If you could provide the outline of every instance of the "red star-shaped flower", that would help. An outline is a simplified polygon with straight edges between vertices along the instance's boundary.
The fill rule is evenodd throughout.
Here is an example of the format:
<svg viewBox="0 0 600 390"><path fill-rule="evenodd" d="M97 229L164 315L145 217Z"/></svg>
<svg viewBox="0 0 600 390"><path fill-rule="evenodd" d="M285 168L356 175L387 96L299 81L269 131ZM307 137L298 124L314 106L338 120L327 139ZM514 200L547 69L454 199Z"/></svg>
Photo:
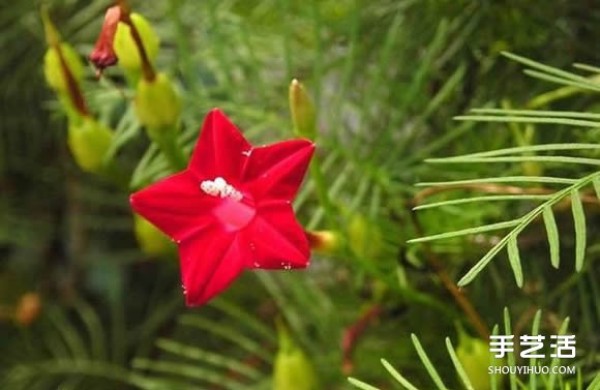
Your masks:
<svg viewBox="0 0 600 390"><path fill-rule="evenodd" d="M296 220L291 203L302 181L314 150L314 144L306 140L292 140L254 148L220 110L213 110L207 115L188 167L184 170L133 194L130 199L133 209L167 234L178 244L181 262L181 272L187 305L202 305L227 287L246 268L279 269L305 268L309 261L309 245L303 229Z"/></svg>

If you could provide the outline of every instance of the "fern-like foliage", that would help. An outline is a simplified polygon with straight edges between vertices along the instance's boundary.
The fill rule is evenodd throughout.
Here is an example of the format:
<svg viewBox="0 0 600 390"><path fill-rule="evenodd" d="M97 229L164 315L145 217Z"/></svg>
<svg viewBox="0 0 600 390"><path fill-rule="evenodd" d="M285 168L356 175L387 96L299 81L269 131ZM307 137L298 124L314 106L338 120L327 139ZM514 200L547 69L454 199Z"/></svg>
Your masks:
<svg viewBox="0 0 600 390"><path fill-rule="evenodd" d="M600 159L598 155L599 146L595 143L553 143L527 145L443 158L426 159L431 164L460 164L464 165L519 164L525 168L534 166L540 170L560 166L562 174L571 172L576 165L577 173L588 173L581 177L532 175L498 176L464 180L418 183L422 187L428 187L429 194L457 189L472 189L494 194L490 195L448 200L431 203L419 204L415 210L447 207L471 203L507 201L512 202L533 202L535 206L517 217L480 226L420 237L408 242L417 243L496 232L503 232L492 246L458 282L458 286L464 286L472 282L501 251L506 250L517 285L522 288L524 280L519 244L519 235L536 220L542 219L546 229L550 263L557 269L560 263L560 233L555 216L555 208L569 204L574 225L575 245L575 268L579 273L584 267L587 231L584 203L597 203L597 197L585 191L587 187L594 188L596 196L600 194ZM551 111L500 109L473 109L473 115L459 116L457 120L519 124L526 124L529 134L536 130L534 126L541 124L572 127L600 128L600 114L563 111ZM562 85L560 89L538 97L529 103L529 107L537 107L550 101L581 92L600 92L597 73L600 69L582 65L575 65L580 69L595 72L594 76L586 77L545 65L513 54L505 53L506 56L529 67L525 74ZM553 186L544 189L539 185Z"/></svg>
<svg viewBox="0 0 600 390"><path fill-rule="evenodd" d="M275 336L270 328L240 306L220 299L211 303L209 312L180 314L174 322L170 319L180 307L179 290L168 303L164 303L139 325L127 328L126 318L112 318L113 330L104 326L98 309L83 301L77 301L70 310L55 306L47 308L41 323L21 340L22 346L4 359L11 363L0 381L0 388L17 390L58 388L63 389L104 389L108 388L157 389L203 389L216 386L223 389L239 390L251 388L260 389L270 384L270 372L276 345ZM169 336L158 336L157 331L166 327L173 330Z"/></svg>
<svg viewBox="0 0 600 390"><path fill-rule="evenodd" d="M534 389L538 388L553 389L559 389L596 390L600 389L600 373L596 372L583 377L579 362L574 362L573 367L578 367L576 377L558 374L553 368L572 363L558 358L542 360L533 357L526 362L518 362L514 352L508 352L505 362L494 358L490 352L490 361L478 361L478 368L482 371L480 377L476 372L457 356L457 351L448 336L445 340L445 346L457 378L442 378L435 366L431 361L416 335L412 334L411 339L422 366L425 370L431 382L421 388L444 390L457 387L462 388L469 390L490 389L498 389L505 388L502 384L503 379L507 379L510 389ZM502 364L513 366L520 364L532 367L541 366L549 366L548 374L531 374L527 376L518 376L514 370L510 371L507 378L497 375L488 375L488 367ZM381 363L394 381L398 383L401 388L409 390L420 390L386 360L382 358ZM530 335L539 335L541 331L542 312L538 310L533 318ZM378 388L352 377L347 379L354 387L364 390L380 390ZM504 313L504 335L513 335L510 312L505 308ZM569 318L563 320L558 329L558 335L564 335L568 332ZM472 380L472 379L485 377L490 383L477 383ZM497 324L492 331L494 335L500 335L500 328Z"/></svg>

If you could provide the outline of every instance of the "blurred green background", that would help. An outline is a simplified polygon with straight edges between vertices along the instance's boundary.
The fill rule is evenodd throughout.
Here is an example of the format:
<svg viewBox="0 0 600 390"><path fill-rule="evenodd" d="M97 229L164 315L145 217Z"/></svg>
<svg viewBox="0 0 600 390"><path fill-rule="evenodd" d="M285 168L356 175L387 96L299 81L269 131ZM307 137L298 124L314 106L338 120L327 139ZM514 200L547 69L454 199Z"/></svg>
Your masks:
<svg viewBox="0 0 600 390"><path fill-rule="evenodd" d="M406 244L408 238L483 224L526 209L500 202L457 209L423 212L417 225L410 209L418 192L415 182L452 180L466 177L541 174L535 166L496 164L483 173L476 168L425 164L423 159L522 145L524 130L507 125L453 121L453 117L482 106L521 108L558 87L523 75L522 66L500 55L507 50L562 69L576 62L599 65L600 12L593 1L538 1L393 0L191 0L131 1L132 8L148 17L162 41L157 67L169 72L181 93L184 102L182 142L191 146L205 114L214 106L225 110L255 144L293 137L286 92L292 78L299 78L310 92L318 110L319 131L318 152L335 212L319 202L312 178L307 180L296 204L300 220L308 229L333 230L343 239L337 253L314 254L311 267L304 272L249 272L230 289L205 307L188 309L183 306L177 261L173 255L153 256L141 251L134 235L127 187L80 171L66 147L66 121L43 78L42 59L46 48L37 3L1 1L0 7L0 376L1 389L271 389L274 363L279 353L275 320L281 317L295 344L314 368L321 389L349 389L348 374L384 389L399 388L378 361L384 357L423 390L432 386L409 340L415 332L451 389L460 386L442 343L446 335L458 344L457 327L476 337L477 332L426 259L433 250L449 279L456 282L490 245L494 235L456 240L426 248ZM516 287L507 261L495 261L467 290L470 301L489 328L502 321L502 308L509 307L517 330L524 333L537 308L543 309L542 328L553 335L566 315L577 336L583 380L588 382L599 367L600 287L597 282L597 205L588 212L588 266L585 273L574 275L571 268L551 269L541 225L530 229L522 255L526 276L524 289ZM93 111L127 140L116 157L125 176L131 175L149 143L132 116L123 75L110 69L100 83L89 66L84 89ZM110 1L46 1L59 32L84 57L90 53ZM599 131L543 127L527 143L597 142ZM597 112L597 95L574 93L547 100L540 108ZM573 229L568 215L557 214L557 222L567 233ZM578 177L586 173L584 169L560 168L552 172ZM565 251L574 245L568 233L563 238Z"/></svg>

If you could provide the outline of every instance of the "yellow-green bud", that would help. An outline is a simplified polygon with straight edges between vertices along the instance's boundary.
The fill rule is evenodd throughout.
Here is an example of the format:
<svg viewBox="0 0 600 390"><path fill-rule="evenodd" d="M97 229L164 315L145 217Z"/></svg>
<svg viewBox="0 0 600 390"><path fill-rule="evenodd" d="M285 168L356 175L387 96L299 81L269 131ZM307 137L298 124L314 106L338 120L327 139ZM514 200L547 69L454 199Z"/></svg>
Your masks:
<svg viewBox="0 0 600 390"><path fill-rule="evenodd" d="M69 93L69 87L66 78L65 71L62 66L57 47L50 47L47 51L44 58L44 72L47 83L51 88L60 93ZM80 82L84 73L84 66L82 60L74 49L68 43L60 43L60 50L67 66L76 82Z"/></svg>
<svg viewBox="0 0 600 390"><path fill-rule="evenodd" d="M98 173L103 167L103 159L111 144L112 140L112 131L91 117L82 117L80 121L75 122L71 121L68 134L68 144L76 162L84 170L93 173Z"/></svg>
<svg viewBox="0 0 600 390"><path fill-rule="evenodd" d="M278 321L277 327L279 342L279 349L276 356L274 364L273 383L273 390L315 390L319 389L316 373L312 363L300 347L296 345L285 325Z"/></svg>
<svg viewBox="0 0 600 390"><path fill-rule="evenodd" d="M315 251L323 253L332 253L336 251L340 246L340 238L338 233L333 231L327 230L320 231L305 231L305 234L309 242L310 248Z"/></svg>
<svg viewBox="0 0 600 390"><path fill-rule="evenodd" d="M155 129L175 126L177 124L181 110L181 101L170 80L164 73L158 73L153 81L148 81L143 78L138 81L135 101L136 107L136 111L139 121L148 128Z"/></svg>
<svg viewBox="0 0 600 390"><path fill-rule="evenodd" d="M131 34L130 28L125 22L119 22L114 39L113 48L118 58L119 65L125 69L131 71L137 71L141 70L142 64L138 48ZM158 36L153 29L150 23L142 15L135 13L131 13L130 16L131 21L136 28L139 34L149 61L153 63L158 53L160 41Z"/></svg>
<svg viewBox="0 0 600 390"><path fill-rule="evenodd" d="M157 256L174 253L175 247L173 243L168 237L152 224L150 222L136 214L134 214L134 230L137 241L142 251L146 254L152 256Z"/></svg>
<svg viewBox="0 0 600 390"><path fill-rule="evenodd" d="M294 79L291 83L289 89L289 101L291 114L295 133L297 136L304 137L314 140L316 136L316 114L314 105L311 99L303 85L298 80Z"/></svg>
<svg viewBox="0 0 600 390"><path fill-rule="evenodd" d="M489 349L488 343L478 338L471 337L461 330L459 330L459 344L456 350L456 354L466 373L471 383L475 389L487 390L491 388L491 376L488 371L489 367L493 366L502 365L502 359L495 359ZM502 388L501 383L503 376L500 374L491 374L496 376L496 382L499 388Z"/></svg>

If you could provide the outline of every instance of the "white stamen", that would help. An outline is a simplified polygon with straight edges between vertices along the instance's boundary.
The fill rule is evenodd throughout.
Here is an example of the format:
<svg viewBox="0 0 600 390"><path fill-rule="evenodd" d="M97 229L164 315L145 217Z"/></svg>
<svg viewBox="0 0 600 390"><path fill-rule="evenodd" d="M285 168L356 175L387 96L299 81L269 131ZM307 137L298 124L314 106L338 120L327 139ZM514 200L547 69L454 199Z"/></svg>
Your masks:
<svg viewBox="0 0 600 390"><path fill-rule="evenodd" d="M222 198L230 198L236 201L240 201L243 197L241 193L232 186L225 181L222 177L216 177L214 181L208 180L202 181L200 185L201 190L209 195L214 196L218 196Z"/></svg>

